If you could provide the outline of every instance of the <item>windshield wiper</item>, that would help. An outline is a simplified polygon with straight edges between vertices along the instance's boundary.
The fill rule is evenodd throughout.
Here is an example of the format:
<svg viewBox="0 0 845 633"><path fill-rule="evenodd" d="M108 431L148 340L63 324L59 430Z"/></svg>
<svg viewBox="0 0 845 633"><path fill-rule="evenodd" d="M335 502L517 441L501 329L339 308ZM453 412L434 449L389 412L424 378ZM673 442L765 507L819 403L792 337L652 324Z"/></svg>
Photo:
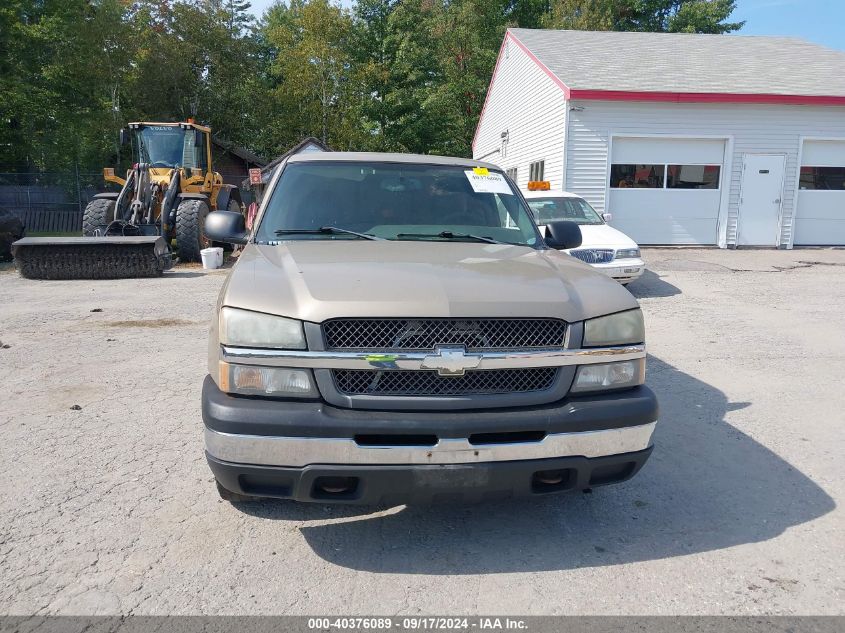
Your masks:
<svg viewBox="0 0 845 633"><path fill-rule="evenodd" d="M324 226L316 229L281 229L275 231L275 235L279 236L291 234L333 234L350 235L369 240L383 240L383 238L369 234L357 232L336 227L330 226Z"/></svg>
<svg viewBox="0 0 845 633"><path fill-rule="evenodd" d="M437 234L407 233L401 233L397 234L397 238L407 237L418 238L438 238L458 240L464 240L468 239L481 242L493 244L508 244L505 242L499 241L489 237L479 236L471 234L455 233L448 231L443 231Z"/></svg>

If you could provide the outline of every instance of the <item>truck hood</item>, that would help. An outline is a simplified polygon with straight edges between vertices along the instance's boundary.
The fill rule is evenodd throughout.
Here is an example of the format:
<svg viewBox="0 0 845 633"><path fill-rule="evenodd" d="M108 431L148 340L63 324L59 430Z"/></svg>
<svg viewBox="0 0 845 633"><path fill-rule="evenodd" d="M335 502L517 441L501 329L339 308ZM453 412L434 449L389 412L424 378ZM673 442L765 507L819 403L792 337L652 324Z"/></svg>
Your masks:
<svg viewBox="0 0 845 633"><path fill-rule="evenodd" d="M571 322L637 307L636 299L618 283L564 253L517 246L461 242L403 241L304 240L283 242L276 245L247 245L232 271L220 296L220 304L315 322L338 317L554 317Z"/></svg>

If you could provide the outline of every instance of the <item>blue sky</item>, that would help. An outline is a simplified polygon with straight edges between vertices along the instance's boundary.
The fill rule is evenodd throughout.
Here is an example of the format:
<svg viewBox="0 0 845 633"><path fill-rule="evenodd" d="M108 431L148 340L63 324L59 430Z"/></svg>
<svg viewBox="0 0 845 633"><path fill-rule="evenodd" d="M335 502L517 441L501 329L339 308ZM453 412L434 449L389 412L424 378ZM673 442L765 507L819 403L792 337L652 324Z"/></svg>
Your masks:
<svg viewBox="0 0 845 633"><path fill-rule="evenodd" d="M740 0L731 19L738 20L746 20L746 26L738 33L750 35L776 35L797 37L833 48L845 51L845 1L841 0Z"/></svg>
<svg viewBox="0 0 845 633"><path fill-rule="evenodd" d="M746 26L738 33L749 35L773 35L797 37L833 48L845 50L845 0L740 0L731 19L747 21ZM254 13L260 17L275 0L251 0ZM351 4L348 0L344 4Z"/></svg>

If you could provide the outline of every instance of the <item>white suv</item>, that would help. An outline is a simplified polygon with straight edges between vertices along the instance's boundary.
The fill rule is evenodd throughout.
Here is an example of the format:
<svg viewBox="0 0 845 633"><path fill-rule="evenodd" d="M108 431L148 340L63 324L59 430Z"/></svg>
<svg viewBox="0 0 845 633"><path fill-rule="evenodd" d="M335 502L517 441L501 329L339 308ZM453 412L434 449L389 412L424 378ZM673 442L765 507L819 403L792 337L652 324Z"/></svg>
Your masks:
<svg viewBox="0 0 845 633"><path fill-rule="evenodd" d="M601 215L592 208L584 199L569 192L544 190L523 192L525 197L542 232L545 225L553 221L566 220L574 222L580 226L582 235L582 244L579 248L565 251L571 255L587 263L625 285L640 277L645 269L637 243L623 233L607 224L611 217L608 213Z"/></svg>

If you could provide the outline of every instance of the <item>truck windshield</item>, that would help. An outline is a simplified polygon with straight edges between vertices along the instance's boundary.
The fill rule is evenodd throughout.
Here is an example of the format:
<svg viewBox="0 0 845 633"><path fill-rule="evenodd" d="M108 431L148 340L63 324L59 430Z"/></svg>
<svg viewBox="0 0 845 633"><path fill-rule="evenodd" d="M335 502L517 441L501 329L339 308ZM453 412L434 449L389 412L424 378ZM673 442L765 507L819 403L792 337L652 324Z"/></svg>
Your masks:
<svg viewBox="0 0 845 633"><path fill-rule="evenodd" d="M179 166L189 168L200 167L201 149L195 146L195 135L193 130L187 130L174 126L148 126L136 131L136 141L139 153L139 162L147 163L154 167L167 167L174 168Z"/></svg>
<svg viewBox="0 0 845 633"><path fill-rule="evenodd" d="M575 197L559 197L530 198L528 203L538 224L543 225L556 221L571 221L581 225L597 225L605 223L598 214L585 200Z"/></svg>
<svg viewBox="0 0 845 633"><path fill-rule="evenodd" d="M539 235L524 204L501 172L462 166L339 161L291 163L286 166L271 196L256 235L257 242L268 243L284 240L339 240L360 239L365 236L398 241L460 241L486 243L503 243L536 247L540 244Z"/></svg>

